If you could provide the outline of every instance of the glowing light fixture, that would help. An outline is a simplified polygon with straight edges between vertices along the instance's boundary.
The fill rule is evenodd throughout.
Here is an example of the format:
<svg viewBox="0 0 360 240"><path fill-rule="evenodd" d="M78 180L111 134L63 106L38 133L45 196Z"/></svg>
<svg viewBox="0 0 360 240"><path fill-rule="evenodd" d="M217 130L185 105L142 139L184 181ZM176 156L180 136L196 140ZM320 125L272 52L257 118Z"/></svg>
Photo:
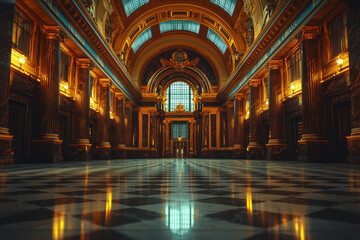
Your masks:
<svg viewBox="0 0 360 240"><path fill-rule="evenodd" d="M269 101L267 99L266 104L267 105L269 105Z"/></svg>
<svg viewBox="0 0 360 240"><path fill-rule="evenodd" d="M65 90L69 89L68 88L68 84L65 84L64 87Z"/></svg>
<svg viewBox="0 0 360 240"><path fill-rule="evenodd" d="M293 90L295 89L295 85L292 84L291 87L292 91Z"/></svg>
<svg viewBox="0 0 360 240"><path fill-rule="evenodd" d="M343 65L344 61L344 59L340 57L339 57L336 62L338 66L339 66Z"/></svg>
<svg viewBox="0 0 360 240"><path fill-rule="evenodd" d="M21 57L19 59L20 66L22 69L22 65L24 65L26 61L25 58Z"/></svg>

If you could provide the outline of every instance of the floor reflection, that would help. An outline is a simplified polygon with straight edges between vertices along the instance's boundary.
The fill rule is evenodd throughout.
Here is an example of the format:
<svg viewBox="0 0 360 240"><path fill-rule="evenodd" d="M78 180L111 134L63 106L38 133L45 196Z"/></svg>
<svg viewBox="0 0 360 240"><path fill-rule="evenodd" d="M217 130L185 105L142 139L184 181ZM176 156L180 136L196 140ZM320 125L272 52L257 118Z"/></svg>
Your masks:
<svg viewBox="0 0 360 240"><path fill-rule="evenodd" d="M229 239L261 240L266 239L293 239L300 240L323 239L356 239L360 234L360 200L360 166L308 164L285 162L216 160L200 159L150 159L146 160L93 161L85 163L62 163L54 165L28 165L2 167L0 175L0 239L48 239L59 240L124 239L128 240L141 239L171 240L202 239L210 240Z"/></svg>
<svg viewBox="0 0 360 240"><path fill-rule="evenodd" d="M191 228L193 228L195 221L195 212L194 203L186 200L178 200L180 201L167 202L165 205L165 224L173 233L181 235L187 234Z"/></svg>

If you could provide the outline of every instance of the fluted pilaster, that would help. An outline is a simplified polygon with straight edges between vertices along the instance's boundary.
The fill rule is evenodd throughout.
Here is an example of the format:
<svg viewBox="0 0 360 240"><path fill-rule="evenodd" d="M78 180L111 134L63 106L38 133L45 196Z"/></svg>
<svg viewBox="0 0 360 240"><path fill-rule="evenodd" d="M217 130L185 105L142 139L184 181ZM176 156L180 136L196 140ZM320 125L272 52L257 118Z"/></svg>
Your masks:
<svg viewBox="0 0 360 240"><path fill-rule="evenodd" d="M0 165L5 164L9 164L13 163L12 141L13 137L9 133L8 125L9 117L9 107L10 85L10 74L11 54L12 44L13 22L15 7L15 0L8 0L10 1L0 2L0 70Z"/></svg>
<svg viewBox="0 0 360 240"><path fill-rule="evenodd" d="M269 75L269 84L268 88L269 104L269 141L266 145L267 152L266 157L267 160L286 160L285 151L287 146L284 141L284 115L282 102L281 87L281 61L269 61L268 67Z"/></svg>
<svg viewBox="0 0 360 240"><path fill-rule="evenodd" d="M74 139L70 147L70 155L72 160L88 160L90 157L89 153L91 144L89 142L89 122L90 100L90 71L93 67L93 63L88 59L79 59L78 64L78 78L76 94L77 98L75 103L74 120Z"/></svg>
<svg viewBox="0 0 360 240"><path fill-rule="evenodd" d="M56 26L43 26L43 34L42 41L40 71L41 71L40 90L40 100L39 104L40 116L39 133L33 141L33 155L35 161L46 162L57 162L63 160L61 147L62 142L59 138L59 105L60 65L60 27Z"/></svg>

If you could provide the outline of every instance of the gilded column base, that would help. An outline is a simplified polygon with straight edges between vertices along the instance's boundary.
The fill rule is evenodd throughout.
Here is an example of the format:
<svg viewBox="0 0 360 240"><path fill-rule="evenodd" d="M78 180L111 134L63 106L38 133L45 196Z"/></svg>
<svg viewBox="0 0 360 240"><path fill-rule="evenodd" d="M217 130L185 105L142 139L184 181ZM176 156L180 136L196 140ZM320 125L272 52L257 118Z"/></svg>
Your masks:
<svg viewBox="0 0 360 240"><path fill-rule="evenodd" d="M100 160L107 160L111 159L111 146L109 142L101 142L103 143L98 143L95 148L93 154L93 159Z"/></svg>
<svg viewBox="0 0 360 240"><path fill-rule="evenodd" d="M38 139L32 140L32 154L34 162L48 163L52 163L59 162L63 161L62 150L62 140L59 139L58 134L43 134L45 135L40 135Z"/></svg>
<svg viewBox="0 0 360 240"><path fill-rule="evenodd" d="M286 152L287 146L287 144L284 144L283 140L281 139L269 139L269 143L267 144L266 145L266 160L287 160Z"/></svg>
<svg viewBox="0 0 360 240"><path fill-rule="evenodd" d="M13 135L12 137L9 133L9 130L6 128L0 128L0 165L4 165L11 164L14 162L13 155L12 147L12 143Z"/></svg>
<svg viewBox="0 0 360 240"><path fill-rule="evenodd" d="M264 159L264 150L262 145L256 142L250 142L247 147L247 159Z"/></svg>
<svg viewBox="0 0 360 240"><path fill-rule="evenodd" d="M355 128L357 129L352 129L351 134L352 135L347 137L348 145L348 156L347 158L349 163L356 164L360 164L360 128Z"/></svg>
<svg viewBox="0 0 360 240"><path fill-rule="evenodd" d="M118 144L117 146L111 149L111 155L112 159L126 159L126 146L123 144Z"/></svg>
<svg viewBox="0 0 360 240"><path fill-rule="evenodd" d="M70 159L74 161L86 161L90 159L90 150L91 144L89 143L89 139L76 139L69 147L69 151Z"/></svg>
<svg viewBox="0 0 360 240"><path fill-rule="evenodd" d="M329 160L328 152L329 142L315 134L303 134L302 139L298 141L299 145L299 155L297 156L297 160L303 162L328 162Z"/></svg>
<svg viewBox="0 0 360 240"><path fill-rule="evenodd" d="M243 145L239 144L235 144L233 148L233 158L236 159L246 159L247 157L247 151L245 147Z"/></svg>

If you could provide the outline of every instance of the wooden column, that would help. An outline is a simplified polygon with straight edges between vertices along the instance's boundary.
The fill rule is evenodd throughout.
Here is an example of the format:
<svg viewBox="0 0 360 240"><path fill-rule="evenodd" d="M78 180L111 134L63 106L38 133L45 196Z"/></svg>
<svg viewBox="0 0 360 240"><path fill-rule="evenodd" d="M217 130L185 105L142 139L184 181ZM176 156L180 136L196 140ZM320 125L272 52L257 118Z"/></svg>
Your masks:
<svg viewBox="0 0 360 240"><path fill-rule="evenodd" d="M112 158L115 159L121 159L125 158L125 127L124 129L125 123L125 101L124 94L120 93L115 93L115 99L116 97L115 104L116 104L115 109L115 130L116 132L115 137L116 145L112 147L111 154L112 152Z"/></svg>
<svg viewBox="0 0 360 240"><path fill-rule="evenodd" d="M200 157L201 156L202 142L202 123L203 113L199 110L198 110L194 112L195 126L194 137L194 141L195 149L194 153L196 157Z"/></svg>
<svg viewBox="0 0 360 240"><path fill-rule="evenodd" d="M359 11L360 13L360 2L356 0L347 0L346 6L346 10L348 37L349 65L351 92L351 136L347 137L348 141L348 161L351 163L360 163L360 67L360 50L359 46L360 34L360 28L359 24L360 18Z"/></svg>
<svg viewBox="0 0 360 240"><path fill-rule="evenodd" d="M259 129L260 129L260 113L259 109L260 99L260 95L259 93L260 89L259 85L260 81L255 79L252 79L249 84L250 88L250 116L249 120L250 124L250 141L247 147L247 158L250 159L263 159L264 157L264 151L263 147L260 142L260 139L261 141Z"/></svg>
<svg viewBox="0 0 360 240"><path fill-rule="evenodd" d="M238 94L235 96L234 103L234 153L233 157L237 159L245 159L246 157L246 148L244 144L244 132L245 124L244 126L245 118L245 107L244 103L245 103L243 94Z"/></svg>
<svg viewBox="0 0 360 240"><path fill-rule="evenodd" d="M62 146L62 142L59 138L59 101L60 67L60 27L54 26L43 26L43 37L41 47L41 57L40 70L41 74L40 87L40 97L39 108L40 114L39 133L33 141L33 146L32 148L34 161L45 162L58 162L63 160L61 148Z"/></svg>
<svg viewBox="0 0 360 240"><path fill-rule="evenodd" d="M303 133L302 138L299 142L299 152L298 161L311 162L327 161L328 159L327 153L328 141L324 138L325 126L325 107L321 85L321 69L320 42L319 38L321 27L309 27L307 26L302 28L300 37L301 45L302 87L302 104L303 114L302 118L303 126Z"/></svg>
<svg viewBox="0 0 360 240"><path fill-rule="evenodd" d="M267 160L286 160L285 151L287 146L284 142L284 115L282 102L281 85L281 61L277 61L271 60L268 65L269 77L268 95L269 97L269 141L266 145L267 152L266 157Z"/></svg>
<svg viewBox="0 0 360 240"><path fill-rule="evenodd" d="M12 43L13 23L15 7L15 0L11 0L0 2L0 14L1 18L0 25L0 90L0 165L5 164L9 164L13 163L12 141L13 137L9 133L9 107L10 85L10 75L11 55Z"/></svg>
<svg viewBox="0 0 360 240"><path fill-rule="evenodd" d="M171 143L170 141L171 137L170 135L171 133L171 122L169 120L165 120L165 129L166 127L165 132L165 157L170 157L171 155L171 145L170 147Z"/></svg>
<svg viewBox="0 0 360 240"><path fill-rule="evenodd" d="M228 146L226 147L230 147L233 148L234 146L234 109L234 101L231 101L226 104L227 123L227 128Z"/></svg>
<svg viewBox="0 0 360 240"><path fill-rule="evenodd" d="M204 114L202 120L203 120L202 125L202 132L203 136L202 137L203 142L202 143L202 150L210 147L210 138L209 140L210 126L209 122L210 116L210 111L203 111Z"/></svg>
<svg viewBox="0 0 360 240"><path fill-rule="evenodd" d="M193 157L194 155L194 136L195 122L196 121L193 120L189 121L190 130L189 143L189 157Z"/></svg>
<svg viewBox="0 0 360 240"><path fill-rule="evenodd" d="M88 160L90 157L90 147L91 145L89 139L89 123L90 101L90 71L93 67L93 63L88 59L79 59L78 64L78 78L76 94L77 98L75 103L74 120L74 133L73 135L74 139L72 144L70 144L70 156L72 160Z"/></svg>
<svg viewBox="0 0 360 240"><path fill-rule="evenodd" d="M125 101L125 142L126 148L128 148L132 147L132 117L133 113L132 110L133 106L132 102L128 101Z"/></svg>
<svg viewBox="0 0 360 240"><path fill-rule="evenodd" d="M104 159L102 160L110 159L111 153L111 148L109 136L110 118L110 84L111 84L109 79L100 79L100 99L99 103L100 107L100 113L96 135L96 145L94 153L94 159Z"/></svg>

